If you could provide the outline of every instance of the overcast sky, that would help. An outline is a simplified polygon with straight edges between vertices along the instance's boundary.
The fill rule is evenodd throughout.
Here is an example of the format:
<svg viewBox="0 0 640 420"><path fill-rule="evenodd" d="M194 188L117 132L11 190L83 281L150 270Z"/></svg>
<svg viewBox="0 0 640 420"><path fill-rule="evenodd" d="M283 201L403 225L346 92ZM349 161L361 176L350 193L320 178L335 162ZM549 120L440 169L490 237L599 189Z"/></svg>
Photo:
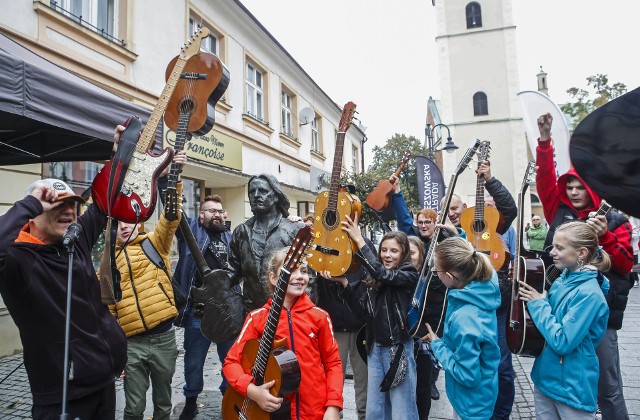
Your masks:
<svg viewBox="0 0 640 420"><path fill-rule="evenodd" d="M371 147L382 144L396 132L423 139L428 96L440 99L435 36L435 9L430 0L324 0L320 1L292 0L240 0L336 103L343 104L350 100L355 102L368 139L365 151L368 165L371 158ZM637 43L640 38L640 0L513 0L521 90L537 90L536 76L541 65L548 74L549 94L557 103L565 103L569 98L564 91L573 86L586 88L586 77L599 73L608 74L610 82L623 82L631 90L640 86L640 61Z"/></svg>

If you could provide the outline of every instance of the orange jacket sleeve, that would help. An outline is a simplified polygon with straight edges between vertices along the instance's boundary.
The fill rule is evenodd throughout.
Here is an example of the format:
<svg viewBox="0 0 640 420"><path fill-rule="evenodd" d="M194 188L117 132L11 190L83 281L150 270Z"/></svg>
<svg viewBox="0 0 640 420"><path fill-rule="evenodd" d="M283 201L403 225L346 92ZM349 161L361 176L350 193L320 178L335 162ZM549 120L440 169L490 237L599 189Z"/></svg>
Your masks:
<svg viewBox="0 0 640 420"><path fill-rule="evenodd" d="M330 317L325 311L326 317L323 321L319 333L319 340L318 344L321 358L327 379L327 386L326 394L327 396L326 407L333 406L339 407L342 411L343 405L343 394L342 396L344 376L338 346L333 334L333 328Z"/></svg>
<svg viewBox="0 0 640 420"><path fill-rule="evenodd" d="M222 369L226 379L233 388L239 393L245 397L247 396L246 392L249 384L255 381L250 374L245 372L241 364L242 356L242 352L247 341L260 338L264 325L257 325L265 323L260 322L260 317L256 315L265 309L259 309L249 314L238 337L227 354Z"/></svg>

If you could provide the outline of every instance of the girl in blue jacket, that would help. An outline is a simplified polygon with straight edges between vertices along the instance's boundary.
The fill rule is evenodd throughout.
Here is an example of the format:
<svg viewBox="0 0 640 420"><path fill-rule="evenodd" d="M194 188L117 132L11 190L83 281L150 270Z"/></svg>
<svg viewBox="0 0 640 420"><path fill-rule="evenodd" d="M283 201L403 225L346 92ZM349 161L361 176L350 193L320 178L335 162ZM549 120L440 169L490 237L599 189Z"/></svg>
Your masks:
<svg viewBox="0 0 640 420"><path fill-rule="evenodd" d="M599 365L595 350L606 330L609 312L605 297L609 288L609 281L599 272L608 270L610 263L608 255L598 247L598 239L595 228L586 223L577 221L559 225L553 238L553 248L550 252L555 266L563 270L561 277L554 282L548 292L539 293L525 283L520 282L520 296L527 304L531 318L546 340L546 345L541 355L536 358L531 375L535 386L534 395L537 418L552 419L595 419L598 384Z"/></svg>
<svg viewBox="0 0 640 420"><path fill-rule="evenodd" d="M432 269L449 290L447 300L448 304L445 321L443 336L440 340L427 323L428 333L422 340L430 343L434 354L441 364L445 372L447 395L454 409L454 419L491 419L498 393L498 368L500 361L500 351L498 343L496 310L499 306L501 299L497 276L487 256L475 251L474 247L464 239L458 237L443 240L436 248Z"/></svg>

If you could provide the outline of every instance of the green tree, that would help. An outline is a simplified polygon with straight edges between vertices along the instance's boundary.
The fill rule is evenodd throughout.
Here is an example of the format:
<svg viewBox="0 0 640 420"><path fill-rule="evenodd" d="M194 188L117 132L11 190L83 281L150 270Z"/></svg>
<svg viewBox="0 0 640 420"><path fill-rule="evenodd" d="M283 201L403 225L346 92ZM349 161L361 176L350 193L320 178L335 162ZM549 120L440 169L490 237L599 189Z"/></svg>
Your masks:
<svg viewBox="0 0 640 420"><path fill-rule="evenodd" d="M422 141L414 137L397 133L389 139L384 146L374 146L373 151L373 162L363 174L346 173L342 175L341 183L356 185L356 194L363 202L363 212L361 218L361 225L371 227L378 221L373 212L364 202L365 198L377 185L380 180L386 179L396 171L401 162L406 150L410 150L412 156L421 155L426 155L427 151ZM403 193L410 211L419 208L419 200L415 160L410 158L399 176Z"/></svg>
<svg viewBox="0 0 640 420"><path fill-rule="evenodd" d="M572 118L573 124L572 129L575 129L579 122L583 120L588 114L603 105L627 92L627 86L619 82L609 85L608 75L603 74L597 74L594 76L587 77L587 86L591 88L595 96L591 97L591 92L587 90L575 87L572 87L566 91L575 101L561 106L561 110Z"/></svg>

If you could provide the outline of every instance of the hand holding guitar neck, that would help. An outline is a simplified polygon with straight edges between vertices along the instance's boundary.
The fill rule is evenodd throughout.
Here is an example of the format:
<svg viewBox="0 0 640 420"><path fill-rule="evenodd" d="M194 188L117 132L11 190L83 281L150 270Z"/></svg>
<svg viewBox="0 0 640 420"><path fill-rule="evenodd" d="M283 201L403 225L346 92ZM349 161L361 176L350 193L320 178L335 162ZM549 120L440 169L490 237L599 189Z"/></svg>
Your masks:
<svg viewBox="0 0 640 420"><path fill-rule="evenodd" d="M399 179L398 178L405 165L409 159L412 151L408 150L408 148L405 152L400 165L396 172L388 179L381 180L376 187L366 198L366 203L374 210L379 211L385 208L389 205L391 195L400 191Z"/></svg>

